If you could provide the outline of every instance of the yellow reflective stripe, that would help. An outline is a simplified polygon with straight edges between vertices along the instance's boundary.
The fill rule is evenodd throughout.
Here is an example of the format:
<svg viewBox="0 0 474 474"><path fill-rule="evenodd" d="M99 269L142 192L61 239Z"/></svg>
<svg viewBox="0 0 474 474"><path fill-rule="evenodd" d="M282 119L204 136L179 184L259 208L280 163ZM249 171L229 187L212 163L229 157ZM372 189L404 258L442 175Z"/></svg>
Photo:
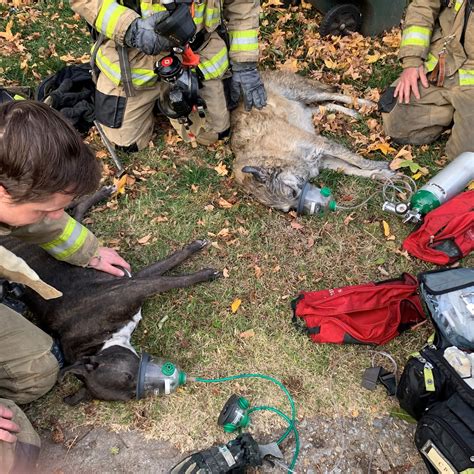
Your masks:
<svg viewBox="0 0 474 474"><path fill-rule="evenodd" d="M468 469L461 471L460 474L474 474L474 468L468 468Z"/></svg>
<svg viewBox="0 0 474 474"><path fill-rule="evenodd" d="M22 96L18 94L15 94L13 97L14 100L17 101L22 100L26 100L25 97Z"/></svg>
<svg viewBox="0 0 474 474"><path fill-rule="evenodd" d="M195 5L195 6L194 18L193 18L195 25L199 25L203 23L204 13L206 5L205 3L201 3L203 4Z"/></svg>
<svg viewBox="0 0 474 474"><path fill-rule="evenodd" d="M428 27L414 26L410 26L405 29L402 36L401 47L408 46L417 46L428 47L430 43L431 31Z"/></svg>
<svg viewBox="0 0 474 474"><path fill-rule="evenodd" d="M428 392L434 392L435 390L435 386L432 368L429 366L425 364L424 369L424 374L425 390Z"/></svg>
<svg viewBox="0 0 474 474"><path fill-rule="evenodd" d="M463 3L463 0L456 0L455 7L456 8L454 8L457 13L460 9Z"/></svg>
<svg viewBox="0 0 474 474"><path fill-rule="evenodd" d="M229 32L230 42L230 52L245 51L258 51L258 34L257 30L247 30L245 31L235 31Z"/></svg>
<svg viewBox="0 0 474 474"><path fill-rule="evenodd" d="M127 13L128 9L120 5L114 0L104 0L95 23L95 26L98 31L104 35L109 38L113 38L115 32L115 28L119 19L121 15Z"/></svg>
<svg viewBox="0 0 474 474"><path fill-rule="evenodd" d="M121 77L120 67L112 63L102 52L100 48L97 52L96 59L97 65L101 71L110 80L116 85L120 85Z"/></svg>
<svg viewBox="0 0 474 474"><path fill-rule="evenodd" d="M227 53L227 48L223 47L220 51L209 60L202 62L198 65L206 80L218 78L228 69L229 65Z"/></svg>
<svg viewBox="0 0 474 474"><path fill-rule="evenodd" d="M206 27L212 27L219 23L220 23L220 9L218 8L206 8L205 13L204 23Z"/></svg>
<svg viewBox="0 0 474 474"><path fill-rule="evenodd" d="M99 68L115 85L119 85L121 81L121 73L119 65L112 63L102 52L100 48L98 49L96 57L96 63ZM132 84L137 87L153 85L157 81L157 77L152 69L131 68L132 80Z"/></svg>
<svg viewBox="0 0 474 474"><path fill-rule="evenodd" d="M146 17L150 16L155 13L167 10L164 6L159 3L153 3L151 4L147 2L143 2L140 4L141 14L142 12L142 17Z"/></svg>
<svg viewBox="0 0 474 474"><path fill-rule="evenodd" d="M436 66L438 62L438 58L436 58L433 54L429 53L427 58L425 62L425 67L427 71L427 72L431 72Z"/></svg>
<svg viewBox="0 0 474 474"><path fill-rule="evenodd" d="M474 85L474 70L470 69L471 70L464 69L460 69L458 70L459 74L459 82L461 86L470 85Z"/></svg>
<svg viewBox="0 0 474 474"><path fill-rule="evenodd" d="M65 227L59 237L39 246L59 260L64 260L76 252L85 242L87 235L87 229L71 217L69 217Z"/></svg>

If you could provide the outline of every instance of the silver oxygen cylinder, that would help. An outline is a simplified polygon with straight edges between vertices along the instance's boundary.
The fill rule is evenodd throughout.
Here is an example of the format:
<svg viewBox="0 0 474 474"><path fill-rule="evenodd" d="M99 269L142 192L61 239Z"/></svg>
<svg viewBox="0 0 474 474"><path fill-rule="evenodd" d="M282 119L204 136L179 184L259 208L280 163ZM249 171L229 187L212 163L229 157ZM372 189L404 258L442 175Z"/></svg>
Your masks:
<svg viewBox="0 0 474 474"><path fill-rule="evenodd" d="M412 212L417 212L423 215L447 201L461 192L474 178L474 152L463 152L442 170L431 179L411 197L410 206Z"/></svg>

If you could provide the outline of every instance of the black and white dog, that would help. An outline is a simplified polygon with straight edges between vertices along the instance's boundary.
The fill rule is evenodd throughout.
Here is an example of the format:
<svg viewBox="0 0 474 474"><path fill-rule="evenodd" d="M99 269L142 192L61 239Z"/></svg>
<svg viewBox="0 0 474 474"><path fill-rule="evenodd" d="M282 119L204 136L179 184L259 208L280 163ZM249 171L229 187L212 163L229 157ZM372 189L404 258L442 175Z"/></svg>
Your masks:
<svg viewBox="0 0 474 474"><path fill-rule="evenodd" d="M92 398L107 400L128 400L135 397L140 357L130 343L130 336L141 318L141 306L145 299L159 293L175 288L181 288L212 280L220 276L219 272L213 269L203 269L191 274L172 276L163 275L208 245L206 240L196 240L182 249L128 277L119 278L96 270L73 266L54 259L40 248L11 237L1 237L0 244L24 259L43 280L62 292L63 296L57 299L45 300L26 286L22 299L37 320L39 326L59 341L66 365L61 374L71 372L85 384L77 393L64 400L71 405Z"/></svg>

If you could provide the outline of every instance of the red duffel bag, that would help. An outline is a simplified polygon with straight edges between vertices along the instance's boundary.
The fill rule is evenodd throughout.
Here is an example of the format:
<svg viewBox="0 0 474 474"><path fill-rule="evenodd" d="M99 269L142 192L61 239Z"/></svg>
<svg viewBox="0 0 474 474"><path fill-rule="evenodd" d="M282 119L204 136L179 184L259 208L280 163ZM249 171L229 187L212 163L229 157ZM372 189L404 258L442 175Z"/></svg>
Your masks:
<svg viewBox="0 0 474 474"><path fill-rule="evenodd" d="M410 254L422 260L441 265L451 264L470 253L474 248L474 190L462 193L435 209L429 212L425 217L422 225L405 239L403 246Z"/></svg>
<svg viewBox="0 0 474 474"><path fill-rule="evenodd" d="M292 303L295 324L304 321L304 329L315 343L332 343L385 344L404 330L415 324L424 320L425 316L417 290L418 285L416 278L404 272L400 278L365 284L311 292L302 292Z"/></svg>

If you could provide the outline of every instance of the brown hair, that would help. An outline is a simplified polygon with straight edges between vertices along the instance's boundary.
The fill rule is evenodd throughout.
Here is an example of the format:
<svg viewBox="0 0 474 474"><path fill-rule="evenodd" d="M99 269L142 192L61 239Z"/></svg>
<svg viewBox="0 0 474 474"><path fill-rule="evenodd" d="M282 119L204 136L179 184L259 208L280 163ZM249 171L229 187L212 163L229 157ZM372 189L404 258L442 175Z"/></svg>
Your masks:
<svg viewBox="0 0 474 474"><path fill-rule="evenodd" d="M0 183L15 202L41 201L56 193L66 193L77 197L94 192L98 186L100 178L100 166L92 151L83 141L80 135L60 113L40 102L21 100L0 105Z"/></svg>

